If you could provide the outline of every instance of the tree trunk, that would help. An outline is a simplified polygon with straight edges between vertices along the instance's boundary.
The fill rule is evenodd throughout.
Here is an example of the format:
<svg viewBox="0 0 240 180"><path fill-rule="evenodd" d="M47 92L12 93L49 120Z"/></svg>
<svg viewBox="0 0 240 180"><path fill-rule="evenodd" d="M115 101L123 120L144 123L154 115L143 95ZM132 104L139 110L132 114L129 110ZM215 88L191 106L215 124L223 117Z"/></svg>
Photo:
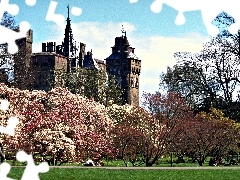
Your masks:
<svg viewBox="0 0 240 180"><path fill-rule="evenodd" d="M152 167L153 163L149 162L146 162L146 167Z"/></svg>
<svg viewBox="0 0 240 180"><path fill-rule="evenodd" d="M199 166L203 166L204 164L204 160L198 160L198 162Z"/></svg>
<svg viewBox="0 0 240 180"><path fill-rule="evenodd" d="M126 167L128 167L128 166L127 162L123 159L123 161Z"/></svg>

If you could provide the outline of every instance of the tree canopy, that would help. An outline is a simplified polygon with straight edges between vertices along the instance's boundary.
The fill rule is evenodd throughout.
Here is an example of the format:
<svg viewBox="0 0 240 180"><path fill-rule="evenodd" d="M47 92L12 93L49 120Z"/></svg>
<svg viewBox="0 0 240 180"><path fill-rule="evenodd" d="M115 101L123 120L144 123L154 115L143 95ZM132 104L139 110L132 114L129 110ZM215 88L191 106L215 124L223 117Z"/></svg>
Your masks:
<svg viewBox="0 0 240 180"><path fill-rule="evenodd" d="M239 94L238 93L240 82L240 78L239 43L239 35L227 38L217 37L212 38L211 40L203 45L203 49L200 53L193 54L189 52L178 52L174 54L177 62L172 68L168 67L167 72L162 74L161 77L160 88L165 87L168 91L172 91L183 95L191 107L198 111L205 110L203 111L208 111L211 106L222 109L226 115L236 120L240 121L239 111L236 111L236 106L239 106L238 98Z"/></svg>
<svg viewBox="0 0 240 180"><path fill-rule="evenodd" d="M79 94L87 98L91 98L98 102L99 102L107 106L112 103L122 105L122 100L123 92L121 88L116 79L116 77L108 74L104 71L95 69L79 68L78 68L71 72L66 72L62 70L54 71L54 76L50 73L48 76L48 82L52 87L59 86L67 87L72 93ZM58 84L58 82L65 82L62 84ZM56 79L57 77L58 81L57 83Z"/></svg>

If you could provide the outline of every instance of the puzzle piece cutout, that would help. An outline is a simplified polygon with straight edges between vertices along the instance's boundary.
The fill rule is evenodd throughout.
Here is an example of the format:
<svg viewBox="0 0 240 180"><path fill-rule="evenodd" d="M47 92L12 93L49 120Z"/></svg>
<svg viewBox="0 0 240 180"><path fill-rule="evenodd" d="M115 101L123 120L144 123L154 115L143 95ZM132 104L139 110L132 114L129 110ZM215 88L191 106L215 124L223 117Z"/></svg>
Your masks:
<svg viewBox="0 0 240 180"><path fill-rule="evenodd" d="M24 21L20 23L20 32L16 32L7 28L3 26L0 26L0 44L8 43L8 52L12 54L16 53L18 50L18 48L15 42L16 39L18 39L22 38L26 36L26 32L30 29L30 25L28 22ZM61 25L63 24L65 19L63 15L59 14L55 14L55 12L58 2L54 1L50 1L50 3L46 16L46 20L49 21L54 21L57 25ZM19 10L19 7L15 4L9 4L9 0L0 0L0 17L2 18L6 10L9 13L14 16L18 14ZM78 16L82 14L82 9L75 6L71 8L71 12L74 16ZM35 5L37 0L25 0L25 3L29 6L33 6Z"/></svg>
<svg viewBox="0 0 240 180"><path fill-rule="evenodd" d="M238 7L240 6L240 1L238 0L227 0L229 1L222 0L214 1L204 0L198 1L200 0L154 0L154 1L151 5L151 10L155 13L160 13L162 9L162 4L166 4L178 11L178 14L175 21L175 24L180 25L184 24L186 21L185 17L183 13L186 12L190 11L201 10L202 18L204 24L205 24L207 32L212 36L217 36L219 32L219 31L218 27L214 26L212 22L220 13L225 12L230 15L234 18L236 22L229 27L229 32L233 34L237 34L237 33L240 28L240 12ZM133 1L135 0L131 0L129 1Z"/></svg>
<svg viewBox="0 0 240 180"><path fill-rule="evenodd" d="M17 160L20 162L27 162L27 165L21 178L21 180L40 180L39 176L39 173L44 173L49 171L49 166L47 162L44 162L39 165L35 165L32 155L29 155L23 151L19 151L16 155ZM0 166L0 179L3 180L15 180L6 176L10 171L11 167L9 164L4 162Z"/></svg>
<svg viewBox="0 0 240 180"><path fill-rule="evenodd" d="M51 1L48 9L46 17L46 21L54 21L57 25L61 25L63 24L65 19L63 15L59 14L55 14L55 12L58 2L54 1Z"/></svg>
<svg viewBox="0 0 240 180"><path fill-rule="evenodd" d="M133 3L137 3L139 1L137 0L130 0L128 1L132 4Z"/></svg>
<svg viewBox="0 0 240 180"><path fill-rule="evenodd" d="M19 122L18 118L16 117L12 117L14 116L10 117L8 121L8 125L6 127L0 126L0 132L3 133L8 134L12 136L14 136L15 132L15 129Z"/></svg>
<svg viewBox="0 0 240 180"><path fill-rule="evenodd" d="M47 162L43 162L39 165L35 165L34 160L31 154L29 155L23 151L19 151L16 155L17 160L21 162L27 162L27 165L22 176L21 180L40 180L40 179L38 175L40 173L44 173L49 171L49 166Z"/></svg>
<svg viewBox="0 0 240 180"><path fill-rule="evenodd" d="M26 32L30 29L30 24L27 22L24 21L20 23L20 32L16 32L3 26L0 26L0 44L8 43L8 52L12 54L16 53L18 50L18 48L16 44L15 45L15 40L26 36ZM1 0L0 3L0 18L2 18L4 14L5 10L6 11L12 15L14 16L18 14L19 10L19 7L15 4L9 4L9 0Z"/></svg>
<svg viewBox="0 0 240 180"><path fill-rule="evenodd" d="M4 162L4 164L3 162L0 166L0 180L14 180L14 179L7 177L7 175L10 171L11 167L9 164Z"/></svg>
<svg viewBox="0 0 240 180"><path fill-rule="evenodd" d="M8 122L9 126L7 128L1 127L0 128L0 132L5 133L12 135L14 135L14 130L16 126L15 124L17 123L17 124L19 123L17 122L16 121L15 117L12 117L12 119L10 118ZM14 180L14 179L7 177L7 175L10 171L10 167L11 168L9 164L4 162L0 166L0 179L3 180ZM1 100L1 104L0 109L4 111L8 110L9 106L9 102L6 100ZM18 121L18 119L16 120Z"/></svg>
<svg viewBox="0 0 240 180"><path fill-rule="evenodd" d="M82 9L77 7L72 7L71 10L71 14L75 16L80 16L82 12Z"/></svg>
<svg viewBox="0 0 240 180"><path fill-rule="evenodd" d="M36 0L25 0L25 3L29 6L34 6L36 4Z"/></svg>
<svg viewBox="0 0 240 180"><path fill-rule="evenodd" d="M4 111L7 111L9 107L9 101L4 99L2 100L1 101L0 109Z"/></svg>
<svg viewBox="0 0 240 180"><path fill-rule="evenodd" d="M10 117L8 121L8 125L6 127L0 126L0 132L3 133L8 134L12 136L14 136L15 132L15 129L17 125L19 122L18 118L16 117L12 117L14 116ZM1 104L0 109L4 111L8 110L9 104L10 103L6 100L1 100Z"/></svg>
<svg viewBox="0 0 240 180"><path fill-rule="evenodd" d="M27 180L31 179L32 180L40 180L38 176L39 173L44 173L48 171L49 171L49 166L47 162L44 162L39 165L36 166L32 155L29 155L23 151L19 151L16 155L17 160L21 162L27 162L27 165L22 176L21 180ZM16 126L19 122L17 117L10 117L8 121L8 126L6 127L5 128L0 126L0 132L12 135L13 136L14 134L14 130ZM6 176L10 171L11 167L9 164L4 162L0 166L0 179L3 180L15 180ZM6 100L1 100L1 104L0 108L5 111L7 110L9 106L9 102Z"/></svg>
<svg viewBox="0 0 240 180"><path fill-rule="evenodd" d="M55 22L58 25L63 25L65 20L64 16L61 14L55 14L55 11L57 7L58 3L59 2L53 1L51 1L48 9L46 17L46 21L51 21ZM81 15L82 11L82 9L77 7L72 7L71 9L71 13L75 16L77 16Z"/></svg>
<svg viewBox="0 0 240 180"><path fill-rule="evenodd" d="M9 4L9 0L1 0L0 3L0 17L2 18L4 14L5 10L6 11L14 16L18 14L19 10L19 7L15 4Z"/></svg>

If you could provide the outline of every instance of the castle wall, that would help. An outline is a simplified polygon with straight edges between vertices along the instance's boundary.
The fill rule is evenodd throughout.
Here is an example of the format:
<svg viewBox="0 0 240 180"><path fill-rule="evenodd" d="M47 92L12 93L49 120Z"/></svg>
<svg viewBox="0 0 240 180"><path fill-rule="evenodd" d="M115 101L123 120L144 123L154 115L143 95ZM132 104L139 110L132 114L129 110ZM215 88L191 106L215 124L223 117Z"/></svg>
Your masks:
<svg viewBox="0 0 240 180"><path fill-rule="evenodd" d="M32 81L34 80L28 77L30 72L30 62L32 51L33 36L33 32L34 31L30 30L26 33L26 36L27 37L16 40L16 44L17 44L19 50L18 51L15 55L14 53L14 81L13 85L16 87L18 87L20 89L31 89L32 87Z"/></svg>
<svg viewBox="0 0 240 180"><path fill-rule="evenodd" d="M69 71L69 56L62 52L62 50L67 51L69 43L66 34L64 39L65 45L61 48L52 42L42 44L43 52L32 54L32 50L33 34L32 30L28 30L25 38L16 41L20 51L15 55L15 82L17 83L17 87L21 89L35 89L48 91L55 86L63 86L64 82L59 72L65 73ZM126 32L124 30L122 37L115 37L115 44L112 48L112 53L106 60L106 62L96 59L92 59L92 54L86 55L85 50L86 45L80 42L79 62L76 61L80 67L85 68L92 67L115 76L123 91L124 91L122 104L128 103L129 105L139 106L139 77L141 69L141 61L134 53L135 48L131 48L126 36ZM70 22L69 20L66 29L71 34ZM85 60L89 60L86 66ZM88 55L90 59L85 59ZM25 82L29 80L31 82ZM60 53L55 53L59 51Z"/></svg>
<svg viewBox="0 0 240 180"><path fill-rule="evenodd" d="M35 78L34 89L48 91L52 89L55 85L62 86L64 83L60 77L60 74L66 72L67 70L67 58L61 55L53 53L47 52L43 52L41 53L35 53L32 55L31 62L31 68L36 70L34 71L36 71L34 75Z"/></svg>

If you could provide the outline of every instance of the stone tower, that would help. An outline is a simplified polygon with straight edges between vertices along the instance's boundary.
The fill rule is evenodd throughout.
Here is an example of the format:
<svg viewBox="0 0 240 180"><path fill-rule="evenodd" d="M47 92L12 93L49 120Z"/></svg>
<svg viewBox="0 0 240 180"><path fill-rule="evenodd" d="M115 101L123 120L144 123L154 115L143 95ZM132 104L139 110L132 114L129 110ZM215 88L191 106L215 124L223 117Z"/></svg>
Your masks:
<svg viewBox="0 0 240 180"><path fill-rule="evenodd" d="M108 73L115 76L123 91L123 104L131 104L129 105L139 106L139 77L141 69L141 62L138 58L134 53L135 48L131 47L129 43L126 34L126 32L123 28L122 32L122 36L118 37L115 38L115 44L112 48L112 53L109 57L105 59L106 61L106 69Z"/></svg>
<svg viewBox="0 0 240 180"><path fill-rule="evenodd" d="M27 75L31 72L30 63L32 52L33 35L33 31L32 30L28 30L26 34L26 37L16 40L16 44L17 44L19 50L18 51L15 55L14 53L14 85L20 89L31 89L31 78Z"/></svg>
<svg viewBox="0 0 240 180"><path fill-rule="evenodd" d="M56 48L56 53L60 54L64 56L68 59L68 72L72 70L73 68L77 67L78 64L77 49L76 41L74 41L71 25L71 22L69 14L69 5L67 6L68 12L68 14L66 22L67 22L65 29L64 39L62 43L62 45L58 45Z"/></svg>

